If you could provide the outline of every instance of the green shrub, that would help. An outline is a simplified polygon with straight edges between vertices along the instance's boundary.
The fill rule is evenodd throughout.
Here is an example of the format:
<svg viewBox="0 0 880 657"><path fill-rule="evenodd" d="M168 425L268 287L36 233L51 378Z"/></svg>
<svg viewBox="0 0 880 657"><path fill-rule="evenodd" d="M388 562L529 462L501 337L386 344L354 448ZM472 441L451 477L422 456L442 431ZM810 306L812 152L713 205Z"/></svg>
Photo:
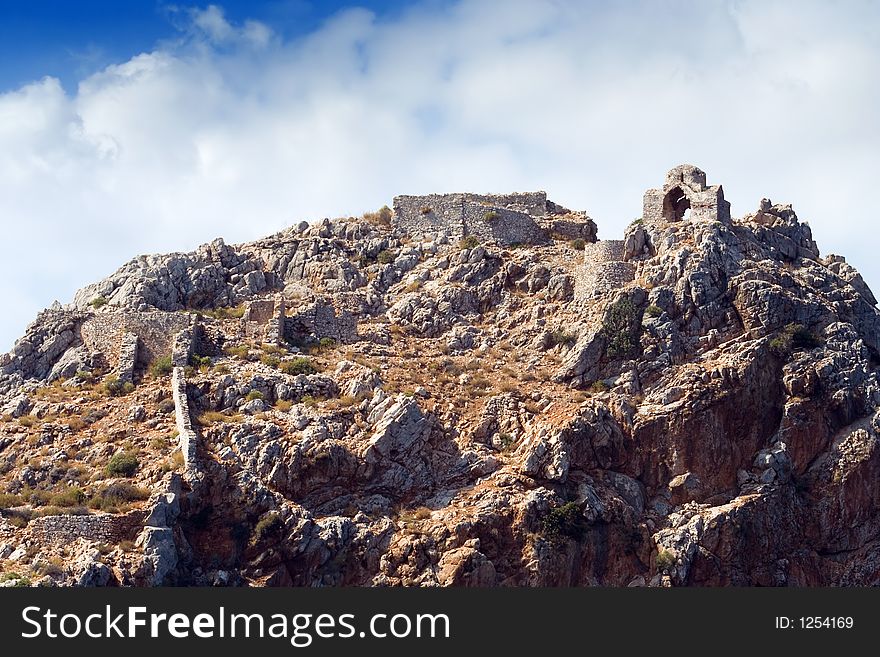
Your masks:
<svg viewBox="0 0 880 657"><path fill-rule="evenodd" d="M49 498L49 504L54 506L63 507L71 507L80 505L86 500L86 495L82 489L76 486L73 486L62 492L54 494Z"/></svg>
<svg viewBox="0 0 880 657"><path fill-rule="evenodd" d="M12 588L17 588L32 587L32 582L28 577L12 572L2 574L0 577L0 582L6 582L13 581Z"/></svg>
<svg viewBox="0 0 880 657"><path fill-rule="evenodd" d="M89 304L93 309L98 309L108 304L110 302L103 296L96 296Z"/></svg>
<svg viewBox="0 0 880 657"><path fill-rule="evenodd" d="M194 354L190 356L190 365L196 368L200 369L204 368L209 369L213 366L213 361L211 357Z"/></svg>
<svg viewBox="0 0 880 657"><path fill-rule="evenodd" d="M119 482L108 485L99 491L89 499L88 506L93 509L111 512L116 511L118 507L122 506L131 502L144 500L149 497L148 491L127 482Z"/></svg>
<svg viewBox="0 0 880 657"><path fill-rule="evenodd" d="M274 512L268 512L262 516L253 529L252 539L254 543L258 543L280 532L283 528L284 524L278 513Z"/></svg>
<svg viewBox="0 0 880 657"><path fill-rule="evenodd" d="M127 381L125 382L120 381L117 376L109 376L104 379L102 386L104 391L108 396L115 397L123 396L131 393L134 389L133 383Z"/></svg>
<svg viewBox="0 0 880 657"><path fill-rule="evenodd" d="M246 399L247 401L251 401L259 399L260 400L264 400L264 394L257 390L252 390L247 394Z"/></svg>
<svg viewBox="0 0 880 657"><path fill-rule="evenodd" d="M470 249L476 248L480 243L479 239L473 235L468 235L459 241L458 245L461 250Z"/></svg>
<svg viewBox="0 0 880 657"><path fill-rule="evenodd" d="M77 370L75 374L76 380L82 383L93 383L95 376L93 372L85 370Z"/></svg>
<svg viewBox="0 0 880 657"><path fill-rule="evenodd" d="M811 349L822 345L822 340L801 324L790 323L770 340L769 345L770 349L779 356L787 356L794 351Z"/></svg>
<svg viewBox="0 0 880 657"><path fill-rule="evenodd" d="M606 392L610 390L610 386L606 382L601 380L597 380L590 385L589 391L593 393L601 393Z"/></svg>
<svg viewBox="0 0 880 657"><path fill-rule="evenodd" d="M172 358L169 354L168 356L162 356L154 360L150 366L150 372L156 378L169 375L173 369L173 363Z"/></svg>
<svg viewBox="0 0 880 657"><path fill-rule="evenodd" d="M226 355L241 359L247 358L249 352L249 348L245 345L240 345L236 346L232 346L224 348L224 352Z"/></svg>
<svg viewBox="0 0 880 657"><path fill-rule="evenodd" d="M300 357L281 363L280 370L284 373L290 375L298 375L302 374L307 375L316 374L318 370L310 359L305 357Z"/></svg>
<svg viewBox="0 0 880 657"><path fill-rule="evenodd" d="M490 210L485 213L483 217L485 221L489 223L493 223L497 221L501 218L501 214L494 210Z"/></svg>
<svg viewBox="0 0 880 657"><path fill-rule="evenodd" d="M584 251L586 244L585 240L581 238L577 238L569 242L569 246L573 249L577 251Z"/></svg>
<svg viewBox="0 0 880 657"><path fill-rule="evenodd" d="M271 367L278 367L281 361L279 357L273 354L263 353L260 358L260 362L265 365Z"/></svg>
<svg viewBox="0 0 880 657"><path fill-rule="evenodd" d="M549 343L552 348L559 345L564 345L568 346L573 344L577 341L577 336L560 329L553 331L549 334Z"/></svg>
<svg viewBox="0 0 880 657"><path fill-rule="evenodd" d="M120 452L111 457L106 467L107 474L111 476L116 476L131 477L138 468L139 462L136 454L132 452Z"/></svg>
<svg viewBox="0 0 880 657"><path fill-rule="evenodd" d="M392 251L386 249L380 252L377 257L377 262L380 264L388 264L393 263L396 257Z"/></svg>
<svg viewBox="0 0 880 657"><path fill-rule="evenodd" d="M238 319L243 317L246 309L244 304L233 307L228 307L230 306L202 309L197 309L198 313L206 317L217 319Z"/></svg>
<svg viewBox="0 0 880 657"><path fill-rule="evenodd" d="M543 520L543 533L547 538L554 539L565 537L577 540L581 539L586 531L586 523L578 505L574 502L569 502L559 507L552 509Z"/></svg>
<svg viewBox="0 0 880 657"><path fill-rule="evenodd" d="M659 306L652 304L646 308L645 314L652 318L656 318L663 314L663 310Z"/></svg>
<svg viewBox="0 0 880 657"><path fill-rule="evenodd" d="M602 335L606 342L606 355L611 358L624 357L632 353L638 344L637 326L636 322L638 310L629 298L624 297L611 306L606 313L601 330Z"/></svg>
<svg viewBox="0 0 880 657"><path fill-rule="evenodd" d="M23 498L19 495L4 493L0 493L0 509L6 509L22 505L24 502Z"/></svg>
<svg viewBox="0 0 880 657"><path fill-rule="evenodd" d="M791 341L793 349L797 350L801 349L808 350L822 345L822 340L802 325L793 323L786 326L786 332L791 335Z"/></svg>
<svg viewBox="0 0 880 657"><path fill-rule="evenodd" d="M319 351L329 350L336 346L337 342L334 338L330 337L321 337L318 343L318 347Z"/></svg>
<svg viewBox="0 0 880 657"><path fill-rule="evenodd" d="M676 556L673 551L665 548L660 548L655 561L658 570L662 571L667 570L675 564L676 560Z"/></svg>

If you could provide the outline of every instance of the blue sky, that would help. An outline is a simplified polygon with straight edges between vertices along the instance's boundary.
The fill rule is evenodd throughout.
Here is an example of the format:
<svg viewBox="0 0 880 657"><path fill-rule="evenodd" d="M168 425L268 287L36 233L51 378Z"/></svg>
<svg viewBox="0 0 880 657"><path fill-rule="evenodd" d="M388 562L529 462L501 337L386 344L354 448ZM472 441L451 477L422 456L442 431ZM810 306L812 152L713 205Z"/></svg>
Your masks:
<svg viewBox="0 0 880 657"><path fill-rule="evenodd" d="M70 301L76 289L109 274L137 254L189 250L220 235L233 244L266 235L300 220L361 213L390 202L395 194L455 191L499 192L544 189L555 202L593 215L602 238L616 238L640 212L643 190L661 183L667 169L688 161L706 170L710 184L722 183L735 217L755 209L761 197L792 203L801 219L809 221L823 253L842 253L877 288L880 282L871 199L880 167L880 42L872 32L880 22L880 3L868 0L623 0L614 3L577 0L428 0L404 2L147 2L0 0L0 275L0 350L8 349L41 308Z"/></svg>
<svg viewBox="0 0 880 657"><path fill-rule="evenodd" d="M6 62L0 69L0 91L13 89L47 75L57 77L67 90L74 90L79 80L111 64L123 61L138 53L149 51L161 41L179 37L176 27L185 21L181 11L192 4L185 2L166 2L154 0L0 0L0 62ZM308 1L304 0L236 0L220 3L227 19L237 23L251 18L266 23L286 40L314 31L330 15L353 5L343 0ZM400 0L374 0L357 3L383 17L392 17L407 5Z"/></svg>

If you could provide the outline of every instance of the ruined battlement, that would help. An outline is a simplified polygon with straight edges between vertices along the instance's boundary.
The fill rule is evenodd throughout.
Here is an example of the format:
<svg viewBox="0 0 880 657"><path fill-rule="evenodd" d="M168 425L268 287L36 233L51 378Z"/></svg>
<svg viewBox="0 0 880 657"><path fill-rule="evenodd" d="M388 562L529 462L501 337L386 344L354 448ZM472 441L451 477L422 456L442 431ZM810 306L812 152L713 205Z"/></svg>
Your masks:
<svg viewBox="0 0 880 657"><path fill-rule="evenodd" d="M643 220L651 222L667 221L671 222L684 220L697 221L719 221L727 223L731 222L730 205L724 198L723 190L721 185L706 186L706 173L692 165L685 164L677 166L669 171L661 188L647 190L644 195L643 204Z"/></svg>
<svg viewBox="0 0 880 657"><path fill-rule="evenodd" d="M542 243L548 239L548 231L538 220L550 214L555 214L565 211L547 200L546 191L504 194L477 194L469 193L435 194L420 196L396 196L393 201L394 216L392 225L408 234L443 233L456 240L472 234L483 241L495 241L501 244L523 243L534 244Z"/></svg>
<svg viewBox="0 0 880 657"><path fill-rule="evenodd" d="M624 261L624 240L601 240L594 243L587 243L584 248L583 261L576 269L575 276L574 294L576 299L583 300L610 292L620 288L634 279L635 271L634 265Z"/></svg>

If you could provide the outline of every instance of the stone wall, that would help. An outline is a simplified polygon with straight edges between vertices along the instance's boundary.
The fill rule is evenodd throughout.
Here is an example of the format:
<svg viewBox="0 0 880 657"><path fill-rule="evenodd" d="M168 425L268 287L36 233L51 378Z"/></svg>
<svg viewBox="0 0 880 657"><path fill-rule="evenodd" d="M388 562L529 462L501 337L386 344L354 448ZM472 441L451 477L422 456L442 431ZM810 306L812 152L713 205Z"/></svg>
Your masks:
<svg viewBox="0 0 880 657"><path fill-rule="evenodd" d="M279 345L283 342L286 330L286 305L284 299L280 296L273 299L262 299L249 302L242 318L242 331L245 336L263 342Z"/></svg>
<svg viewBox="0 0 880 657"><path fill-rule="evenodd" d="M124 333L120 343L117 368L117 375L120 382L134 383L134 376L138 361L139 339L137 335L133 333Z"/></svg>
<svg viewBox="0 0 880 657"><path fill-rule="evenodd" d="M80 538L111 544L115 544L125 540L134 540L143 527L146 512L139 510L134 510L122 515L99 513L84 515L57 515L34 518L28 525L31 534L40 541L55 543L68 543Z"/></svg>
<svg viewBox="0 0 880 657"><path fill-rule="evenodd" d="M176 335L191 325L195 317L187 313L143 312L118 312L106 311L93 314L83 322L80 332L84 344L91 351L99 351L104 353L109 365L114 368L118 368L120 349L125 333L135 334L140 340L138 351L138 365L143 366L160 357L170 355Z"/></svg>
<svg viewBox="0 0 880 657"><path fill-rule="evenodd" d="M198 435L193 425L184 368L179 366L173 368L172 379L172 396L175 406L175 417L178 434L179 445L184 461L184 477L189 481L200 478L200 470L197 454Z"/></svg>
<svg viewBox="0 0 880 657"><path fill-rule="evenodd" d="M668 171L663 187L656 189L650 189L645 192L643 200L643 220L652 222L663 221L677 221L684 218L685 212L689 210L688 219L692 221L717 221L730 222L730 204L725 200L721 185L706 186L706 173L692 165L680 165Z"/></svg>
<svg viewBox="0 0 880 657"><path fill-rule="evenodd" d="M400 196L393 198L394 212L393 225L411 235L429 233L445 233L455 240L468 235L474 235L483 240L492 240L503 244L522 243L540 243L547 239L546 230L534 219L546 216L548 204L545 191L499 195L485 195L465 193L427 195L423 196Z"/></svg>
<svg viewBox="0 0 880 657"><path fill-rule="evenodd" d="M604 294L620 288L634 279L635 267L630 263L624 262L624 240L603 240L586 244L583 256L583 263L575 269L575 299L586 299Z"/></svg>
<svg viewBox="0 0 880 657"><path fill-rule="evenodd" d="M354 315L349 311L344 309L338 312L332 303L324 301L316 301L301 309L296 314L286 318L284 334L286 339L295 344L301 343L311 338L318 339L329 337L340 343L351 343L360 340L357 330L357 321Z"/></svg>

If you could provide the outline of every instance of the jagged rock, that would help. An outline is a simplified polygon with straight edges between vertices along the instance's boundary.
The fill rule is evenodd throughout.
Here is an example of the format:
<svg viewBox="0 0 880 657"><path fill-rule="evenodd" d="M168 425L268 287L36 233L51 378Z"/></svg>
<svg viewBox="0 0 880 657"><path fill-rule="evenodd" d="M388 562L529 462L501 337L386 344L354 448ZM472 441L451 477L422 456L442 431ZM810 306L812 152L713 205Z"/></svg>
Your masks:
<svg viewBox="0 0 880 657"><path fill-rule="evenodd" d="M0 485L11 501L0 520L0 555L16 569L37 563L54 585L540 586L873 585L880 571L880 314L863 278L839 255L821 259L810 230L788 205L762 201L757 212L734 219L719 185L708 185L703 171L683 164L644 197L645 216L628 227L622 239L597 242L594 222L550 203L544 194L398 196L395 212L297 225L254 243L232 246L216 241L188 254L137 257L108 278L78 292L73 304L43 311L0 364ZM66 504L95 500L87 515L33 513L54 496ZM171 380L163 372L169 355L175 368ZM566 241L585 240L583 253Z"/></svg>

